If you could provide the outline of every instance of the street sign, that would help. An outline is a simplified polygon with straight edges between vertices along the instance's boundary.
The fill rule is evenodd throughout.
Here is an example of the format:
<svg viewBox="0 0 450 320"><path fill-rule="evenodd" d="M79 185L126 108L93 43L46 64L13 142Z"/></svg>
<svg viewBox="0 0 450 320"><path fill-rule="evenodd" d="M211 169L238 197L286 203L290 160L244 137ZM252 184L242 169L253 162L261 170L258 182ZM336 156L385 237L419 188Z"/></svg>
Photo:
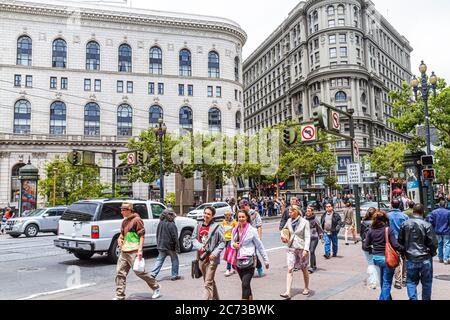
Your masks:
<svg viewBox="0 0 450 320"><path fill-rule="evenodd" d="M339 131L340 133L341 128L341 124L340 117L339 113L334 111L331 111L330 113L331 115L330 120L330 124L329 129L335 131Z"/></svg>
<svg viewBox="0 0 450 320"><path fill-rule="evenodd" d="M359 162L360 158L360 154L359 145L356 141L353 142L354 156L354 160L355 162Z"/></svg>
<svg viewBox="0 0 450 320"><path fill-rule="evenodd" d="M128 153L127 156L127 165L132 166L132 165L136 165L137 161L136 154L136 152L131 152L133 153Z"/></svg>
<svg viewBox="0 0 450 320"><path fill-rule="evenodd" d="M354 185L361 184L362 182L361 175L361 171L360 164L358 163L351 163L349 164L348 165L347 171L348 177L348 181L349 185Z"/></svg>
<svg viewBox="0 0 450 320"><path fill-rule="evenodd" d="M301 141L304 142L313 141L317 140L317 131L315 126L313 125L308 125L310 124L306 125L302 125L301 128Z"/></svg>
<svg viewBox="0 0 450 320"><path fill-rule="evenodd" d="M363 178L375 178L377 177L377 173L368 172L364 172L366 173L363 173Z"/></svg>
<svg viewBox="0 0 450 320"><path fill-rule="evenodd" d="M352 157L350 156L337 156L338 171L347 171L347 168L348 164L352 162Z"/></svg>

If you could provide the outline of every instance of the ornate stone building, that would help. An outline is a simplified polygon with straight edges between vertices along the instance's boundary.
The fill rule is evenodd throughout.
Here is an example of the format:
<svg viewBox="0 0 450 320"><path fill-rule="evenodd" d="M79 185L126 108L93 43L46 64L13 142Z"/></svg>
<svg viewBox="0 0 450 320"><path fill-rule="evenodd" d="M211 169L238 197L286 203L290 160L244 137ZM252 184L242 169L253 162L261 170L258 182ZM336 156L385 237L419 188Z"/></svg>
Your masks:
<svg viewBox="0 0 450 320"><path fill-rule="evenodd" d="M128 139L155 125L159 117L163 117L170 133L182 133L186 130L234 133L240 130L242 110L242 49L247 36L238 24L226 19L188 14L157 12L123 6L87 3L82 4L62 1L12 1L0 0L0 29L3 33L0 51L0 111L0 206L17 206L19 187L17 177L19 168L31 158L32 164L39 168L42 177L45 163L57 157L64 157L73 148L108 152L115 148L122 152ZM137 198L149 198L149 185L139 183L129 186L123 174L123 170L119 170L118 181L125 193ZM177 185L175 177L165 178L166 192L176 192ZM104 166L111 166L111 157L99 155L97 160ZM112 173L107 170L101 170L102 180L110 185ZM194 182L190 187L187 198L193 200ZM204 189L199 180L196 189ZM234 194L229 187L224 194Z"/></svg>
<svg viewBox="0 0 450 320"><path fill-rule="evenodd" d="M411 78L410 56L413 49L406 38L398 33L394 28L375 8L370 0L311 0L304 2L300 2L290 13L288 17L259 47L244 63L244 131L252 134L264 128L273 126L285 120L298 119L302 122L310 120L316 107L323 102L345 109L355 109L355 132L363 155L369 154L373 148L391 141L408 141L408 137L397 132L387 120L394 115L388 94L392 90L400 90L403 81L409 82ZM339 164L337 170L340 185L347 183L345 168L351 154L350 144L338 143L336 149ZM324 177L317 177L315 185L321 187ZM348 123L344 123L342 130L348 134L349 128Z"/></svg>

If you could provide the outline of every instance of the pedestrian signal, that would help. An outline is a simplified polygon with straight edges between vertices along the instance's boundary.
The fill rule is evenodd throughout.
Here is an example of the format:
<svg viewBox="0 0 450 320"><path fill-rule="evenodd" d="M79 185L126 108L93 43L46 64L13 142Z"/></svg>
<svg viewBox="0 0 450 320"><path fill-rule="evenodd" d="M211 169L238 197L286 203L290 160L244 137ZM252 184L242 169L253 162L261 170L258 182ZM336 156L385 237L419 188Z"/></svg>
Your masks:
<svg viewBox="0 0 450 320"><path fill-rule="evenodd" d="M424 179L435 179L435 170L433 169L426 169L424 170L423 171L423 175Z"/></svg>

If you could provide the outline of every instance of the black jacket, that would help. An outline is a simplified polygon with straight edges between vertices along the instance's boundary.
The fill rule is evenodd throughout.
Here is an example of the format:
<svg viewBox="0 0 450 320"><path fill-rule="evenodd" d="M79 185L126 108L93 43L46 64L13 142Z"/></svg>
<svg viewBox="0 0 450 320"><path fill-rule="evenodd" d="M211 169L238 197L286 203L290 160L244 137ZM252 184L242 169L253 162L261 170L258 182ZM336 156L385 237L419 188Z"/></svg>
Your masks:
<svg viewBox="0 0 450 320"><path fill-rule="evenodd" d="M292 206L287 206L282 215L279 228L280 231L283 230L286 224L290 217L289 214L289 208Z"/></svg>
<svg viewBox="0 0 450 320"><path fill-rule="evenodd" d="M388 225L384 225L376 228L372 227L369 230L363 243L363 250L377 256L385 256L386 239L385 230ZM393 230L390 227L388 233L390 245L398 252L402 252L402 246L398 243Z"/></svg>
<svg viewBox="0 0 450 320"><path fill-rule="evenodd" d="M160 250L180 252L180 247L178 239L178 231L176 225L174 221L169 221L165 219L158 224L156 236L157 238L157 249Z"/></svg>
<svg viewBox="0 0 450 320"><path fill-rule="evenodd" d="M438 244L438 240L432 225L420 218L413 216L411 219L403 223L399 232L398 242L403 248L403 252L407 260L418 262L430 259L436 255Z"/></svg>
<svg viewBox="0 0 450 320"><path fill-rule="evenodd" d="M342 227L342 221L341 217L338 213L334 212L333 211L332 223L332 227L331 232L335 233L339 233L339 232ZM321 220L320 224L322 228L325 233L327 232L325 229L325 218L327 214L328 213L324 213L321 218Z"/></svg>

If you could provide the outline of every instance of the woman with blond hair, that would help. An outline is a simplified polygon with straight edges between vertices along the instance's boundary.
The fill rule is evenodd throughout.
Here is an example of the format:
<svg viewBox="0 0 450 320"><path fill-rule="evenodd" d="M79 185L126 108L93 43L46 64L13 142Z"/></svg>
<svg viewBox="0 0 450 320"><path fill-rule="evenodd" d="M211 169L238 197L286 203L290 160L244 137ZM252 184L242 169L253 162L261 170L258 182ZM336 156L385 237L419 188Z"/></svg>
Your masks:
<svg viewBox="0 0 450 320"><path fill-rule="evenodd" d="M311 238L309 221L305 219L301 216L301 209L295 205L289 208L289 214L290 218L281 232L281 239L283 243L287 244L288 249L287 254L287 260L288 270L286 284L286 292L280 295L282 298L289 299L291 298L291 292L293 281L294 269L302 270L305 287L302 295L308 296L310 294L309 285L309 274L308 270L310 245Z"/></svg>
<svg viewBox="0 0 450 320"><path fill-rule="evenodd" d="M230 250L231 246L232 234L233 230L238 224L238 223L233 217L231 210L227 210L224 214L224 219L222 222L222 227L223 227L226 244L225 258L227 255L227 251ZM227 263L227 269L226 267L225 277L228 277L235 273L235 271L230 263Z"/></svg>

